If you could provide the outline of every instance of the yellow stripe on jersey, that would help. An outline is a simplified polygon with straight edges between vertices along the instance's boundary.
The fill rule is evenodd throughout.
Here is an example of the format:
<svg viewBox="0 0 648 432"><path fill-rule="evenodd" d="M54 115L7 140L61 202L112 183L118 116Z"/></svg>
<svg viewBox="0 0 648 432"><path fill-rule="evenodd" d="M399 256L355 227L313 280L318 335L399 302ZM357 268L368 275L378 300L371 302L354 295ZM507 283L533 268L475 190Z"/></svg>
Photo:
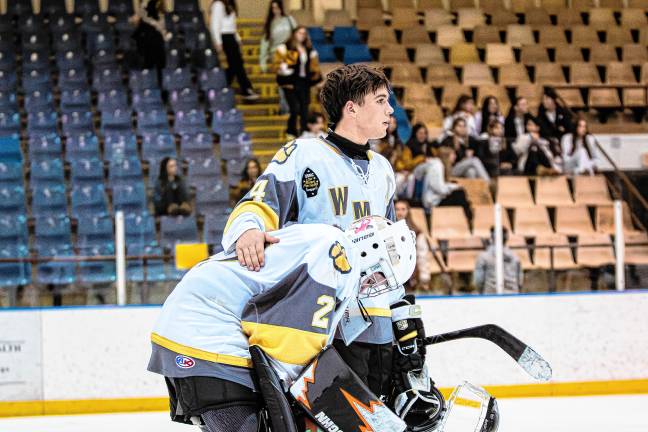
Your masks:
<svg viewBox="0 0 648 432"><path fill-rule="evenodd" d="M257 201L245 201L236 206L236 207L229 216L224 232L227 232L232 222L242 213L250 212L259 216L264 222L266 232L277 230L279 227L279 217L273 209L265 203Z"/></svg>
<svg viewBox="0 0 648 432"><path fill-rule="evenodd" d="M321 334L308 331L275 325L243 321L241 322L244 333L248 336L250 345L259 345L268 355L281 362L296 365L306 365L325 347L328 337L326 334Z"/></svg>
<svg viewBox="0 0 648 432"><path fill-rule="evenodd" d="M252 368L252 363L251 359L232 355L214 353L202 350L177 343L155 333L151 333L151 341L156 344L168 349L176 353L185 355L203 360L234 366Z"/></svg>
<svg viewBox="0 0 648 432"><path fill-rule="evenodd" d="M390 317L392 316L391 309L372 307L367 307L365 309L369 316L385 317Z"/></svg>

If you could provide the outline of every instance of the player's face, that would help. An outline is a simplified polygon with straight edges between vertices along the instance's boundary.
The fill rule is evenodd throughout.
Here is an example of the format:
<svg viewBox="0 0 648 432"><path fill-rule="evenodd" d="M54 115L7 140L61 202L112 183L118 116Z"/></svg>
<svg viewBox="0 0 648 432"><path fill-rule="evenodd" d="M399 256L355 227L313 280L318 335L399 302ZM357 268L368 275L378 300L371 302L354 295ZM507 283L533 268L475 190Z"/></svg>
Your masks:
<svg viewBox="0 0 648 432"><path fill-rule="evenodd" d="M367 140L372 139L380 139L386 136L386 133L390 123L390 118L394 110L389 103L389 94L386 88L382 88L373 93L368 93L365 97L362 105L353 104L356 111L356 122L359 131Z"/></svg>

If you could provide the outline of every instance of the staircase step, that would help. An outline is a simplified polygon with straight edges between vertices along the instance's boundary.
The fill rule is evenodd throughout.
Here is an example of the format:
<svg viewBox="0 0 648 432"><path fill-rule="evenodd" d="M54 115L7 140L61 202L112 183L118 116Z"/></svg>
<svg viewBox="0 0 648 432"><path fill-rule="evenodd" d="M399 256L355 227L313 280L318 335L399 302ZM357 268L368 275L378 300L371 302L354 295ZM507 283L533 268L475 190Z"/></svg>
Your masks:
<svg viewBox="0 0 648 432"><path fill-rule="evenodd" d="M271 115L273 116L265 115L258 116L244 116L244 123L246 128L251 127L264 127L282 125L286 125L288 115Z"/></svg>
<svg viewBox="0 0 648 432"><path fill-rule="evenodd" d="M242 105L237 108L244 113L243 114L247 119L247 116L253 116L266 115L270 116L274 115L278 115L279 109L278 104L274 103L262 104L261 102L256 104Z"/></svg>
<svg viewBox="0 0 648 432"><path fill-rule="evenodd" d="M286 127L285 123L280 125L253 126L245 127L246 132L250 134L253 139L252 140L254 143L256 138L273 138L277 140L281 140L285 139L285 131Z"/></svg>

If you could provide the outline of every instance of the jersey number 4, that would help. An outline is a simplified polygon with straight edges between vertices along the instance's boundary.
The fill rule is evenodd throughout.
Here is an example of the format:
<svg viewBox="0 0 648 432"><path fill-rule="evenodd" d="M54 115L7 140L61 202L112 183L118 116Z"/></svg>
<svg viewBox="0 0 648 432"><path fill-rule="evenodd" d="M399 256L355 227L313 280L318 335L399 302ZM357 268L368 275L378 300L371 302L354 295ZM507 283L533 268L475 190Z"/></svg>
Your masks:
<svg viewBox="0 0 648 432"><path fill-rule="evenodd" d="M267 179L263 179L257 181L249 192L250 197L255 201L262 202L265 195L265 189L267 185L268 181Z"/></svg>
<svg viewBox="0 0 648 432"><path fill-rule="evenodd" d="M313 314L312 325L314 327L325 329L328 329L329 318L325 316L327 316L333 309L335 305L335 301L333 297L327 295L323 295L317 298L317 305L323 306Z"/></svg>

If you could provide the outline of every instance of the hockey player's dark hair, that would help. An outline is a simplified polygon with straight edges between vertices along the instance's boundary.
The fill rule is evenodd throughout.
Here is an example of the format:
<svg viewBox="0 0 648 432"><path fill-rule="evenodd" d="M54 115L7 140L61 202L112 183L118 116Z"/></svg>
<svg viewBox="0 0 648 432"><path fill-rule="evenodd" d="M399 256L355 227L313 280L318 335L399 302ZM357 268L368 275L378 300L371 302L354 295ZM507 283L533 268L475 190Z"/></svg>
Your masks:
<svg viewBox="0 0 648 432"><path fill-rule="evenodd" d="M343 108L348 101L352 101L357 104L362 105L365 96L375 92L384 87L391 93L391 87L389 81L382 70L365 65L359 64L348 65L342 66L329 73L320 94L321 103L328 116L329 125L335 125L341 120Z"/></svg>

